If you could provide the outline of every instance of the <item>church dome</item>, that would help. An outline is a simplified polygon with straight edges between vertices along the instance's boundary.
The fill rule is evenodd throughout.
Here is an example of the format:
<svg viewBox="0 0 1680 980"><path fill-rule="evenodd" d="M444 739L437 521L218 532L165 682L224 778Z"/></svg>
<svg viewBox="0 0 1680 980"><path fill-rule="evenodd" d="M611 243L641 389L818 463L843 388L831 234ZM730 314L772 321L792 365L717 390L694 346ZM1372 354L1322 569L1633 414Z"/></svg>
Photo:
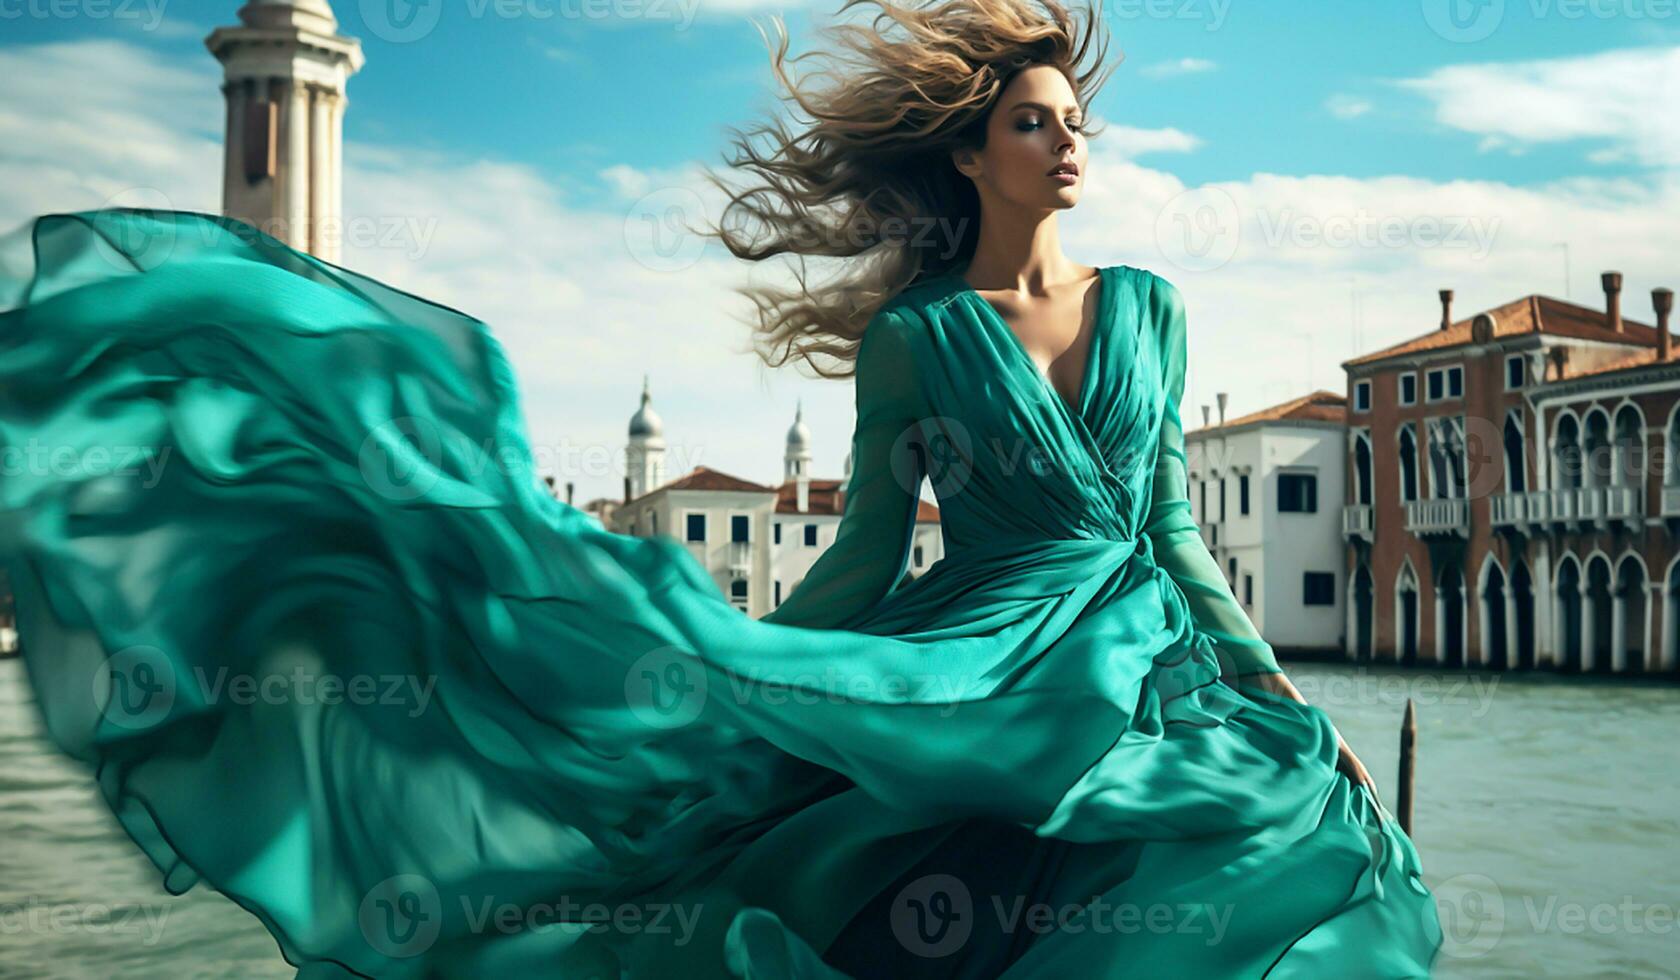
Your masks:
<svg viewBox="0 0 1680 980"><path fill-rule="evenodd" d="M803 422L802 399L796 409L796 419L787 434L787 448L790 452L809 449L812 443L812 434L810 428Z"/></svg>
<svg viewBox="0 0 1680 980"><path fill-rule="evenodd" d="M639 408L630 421L628 433L630 437L660 437L663 431L663 423L659 416L651 407L651 398L648 380L644 375L644 387Z"/></svg>

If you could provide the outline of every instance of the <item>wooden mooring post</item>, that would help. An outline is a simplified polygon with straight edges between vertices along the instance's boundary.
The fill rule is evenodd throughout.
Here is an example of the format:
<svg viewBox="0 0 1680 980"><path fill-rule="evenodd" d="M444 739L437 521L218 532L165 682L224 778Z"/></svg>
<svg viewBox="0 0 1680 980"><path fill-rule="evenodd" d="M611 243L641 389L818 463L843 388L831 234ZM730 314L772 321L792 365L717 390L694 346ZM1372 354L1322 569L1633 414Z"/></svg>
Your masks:
<svg viewBox="0 0 1680 980"><path fill-rule="evenodd" d="M1417 725L1414 701L1408 698L1401 726L1398 774L1397 817L1402 830L1410 837L1412 830L1412 823L1415 793L1415 757L1417 734Z"/></svg>

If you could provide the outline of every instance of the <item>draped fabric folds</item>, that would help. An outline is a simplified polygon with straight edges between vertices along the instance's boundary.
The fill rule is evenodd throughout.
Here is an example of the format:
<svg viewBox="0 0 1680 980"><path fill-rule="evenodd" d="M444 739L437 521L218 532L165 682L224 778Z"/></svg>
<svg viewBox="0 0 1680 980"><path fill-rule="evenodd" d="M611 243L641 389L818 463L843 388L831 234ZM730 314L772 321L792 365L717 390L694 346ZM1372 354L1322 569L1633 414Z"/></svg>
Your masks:
<svg viewBox="0 0 1680 980"><path fill-rule="evenodd" d="M1414 846L1372 799L1335 772L1336 738L1325 713L1220 678L1278 668L1202 544L1188 511L1180 409L1186 353L1183 298L1160 276L1124 265L1101 268L1090 368L1074 401L1054 390L992 307L952 274L911 285L875 315L859 349L854 470L837 539L778 609L756 621L737 610L684 542L611 533L548 493L536 476L511 366L479 320L302 254L232 219L177 212L110 210L36 219L29 266L0 278L0 435L11 457L0 483L0 557L14 590L26 667L53 740L89 764L115 815L177 893L202 880L259 916L303 977L1303 976L1426 976L1442 937ZM939 499L946 555L913 581L904 576L923 479Z"/></svg>

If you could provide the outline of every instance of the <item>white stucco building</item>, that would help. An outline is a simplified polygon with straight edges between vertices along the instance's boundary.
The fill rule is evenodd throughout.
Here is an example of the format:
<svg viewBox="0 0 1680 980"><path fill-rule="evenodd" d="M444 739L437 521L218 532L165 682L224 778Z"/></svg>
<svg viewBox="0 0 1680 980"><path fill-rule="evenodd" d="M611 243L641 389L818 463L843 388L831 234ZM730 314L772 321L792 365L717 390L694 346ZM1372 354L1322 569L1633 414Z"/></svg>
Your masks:
<svg viewBox="0 0 1680 980"><path fill-rule="evenodd" d="M848 454L844 479L813 477L813 442L800 405L786 436L781 479L776 484L759 483L702 466L677 479L664 481L664 422L653 409L650 387L645 378L640 405L629 424L624 501L594 500L583 508L616 532L643 536L666 533L684 542L734 605L756 618L775 608L798 586L817 559L834 541L845 508L845 482L851 477ZM922 499L906 574L916 577L944 555L937 506Z"/></svg>
<svg viewBox="0 0 1680 980"><path fill-rule="evenodd" d="M1232 591L1262 635L1281 655L1287 652L1324 654L1343 649L1345 588L1340 503L1343 499L1347 446L1346 397L1320 390L1286 403L1185 433L1190 503L1207 546L1225 572Z"/></svg>

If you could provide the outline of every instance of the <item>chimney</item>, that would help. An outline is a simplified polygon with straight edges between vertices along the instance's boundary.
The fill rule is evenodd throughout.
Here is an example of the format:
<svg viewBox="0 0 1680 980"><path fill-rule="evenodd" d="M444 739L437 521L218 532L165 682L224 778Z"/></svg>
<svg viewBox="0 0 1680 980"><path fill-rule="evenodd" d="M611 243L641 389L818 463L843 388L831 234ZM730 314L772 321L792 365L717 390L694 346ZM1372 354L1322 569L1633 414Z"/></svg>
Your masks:
<svg viewBox="0 0 1680 980"><path fill-rule="evenodd" d="M573 505L574 497L574 481L568 481L565 485L566 489L565 494L565 500L568 505Z"/></svg>
<svg viewBox="0 0 1680 980"><path fill-rule="evenodd" d="M631 479L627 474L623 479L623 502L628 504L631 500Z"/></svg>
<svg viewBox="0 0 1680 980"><path fill-rule="evenodd" d="M1603 273L1601 278L1606 298L1606 316L1610 330L1618 334L1623 333L1623 322L1621 314L1620 296L1623 280L1621 272L1608 271Z"/></svg>
<svg viewBox="0 0 1680 980"><path fill-rule="evenodd" d="M1211 407L1205 404L1201 406L1203 422L1203 427L1206 428L1211 425Z"/></svg>
<svg viewBox="0 0 1680 980"><path fill-rule="evenodd" d="M1442 309L1442 317L1440 329L1444 331L1450 329L1452 322L1451 308L1454 297L1454 289L1441 289L1439 293Z"/></svg>
<svg viewBox="0 0 1680 980"><path fill-rule="evenodd" d="M809 511L809 494L810 478L808 473L803 472L796 478L796 510L802 514Z"/></svg>
<svg viewBox="0 0 1680 980"><path fill-rule="evenodd" d="M1673 290L1666 288L1657 288L1652 291L1653 305L1656 315L1658 334L1658 359L1664 361L1670 359L1671 345L1671 337L1669 325L1670 317L1673 307Z"/></svg>
<svg viewBox="0 0 1680 980"><path fill-rule="evenodd" d="M1225 413L1228 397L1227 393L1223 392L1216 393L1219 415L1219 421L1222 427L1225 422Z"/></svg>

